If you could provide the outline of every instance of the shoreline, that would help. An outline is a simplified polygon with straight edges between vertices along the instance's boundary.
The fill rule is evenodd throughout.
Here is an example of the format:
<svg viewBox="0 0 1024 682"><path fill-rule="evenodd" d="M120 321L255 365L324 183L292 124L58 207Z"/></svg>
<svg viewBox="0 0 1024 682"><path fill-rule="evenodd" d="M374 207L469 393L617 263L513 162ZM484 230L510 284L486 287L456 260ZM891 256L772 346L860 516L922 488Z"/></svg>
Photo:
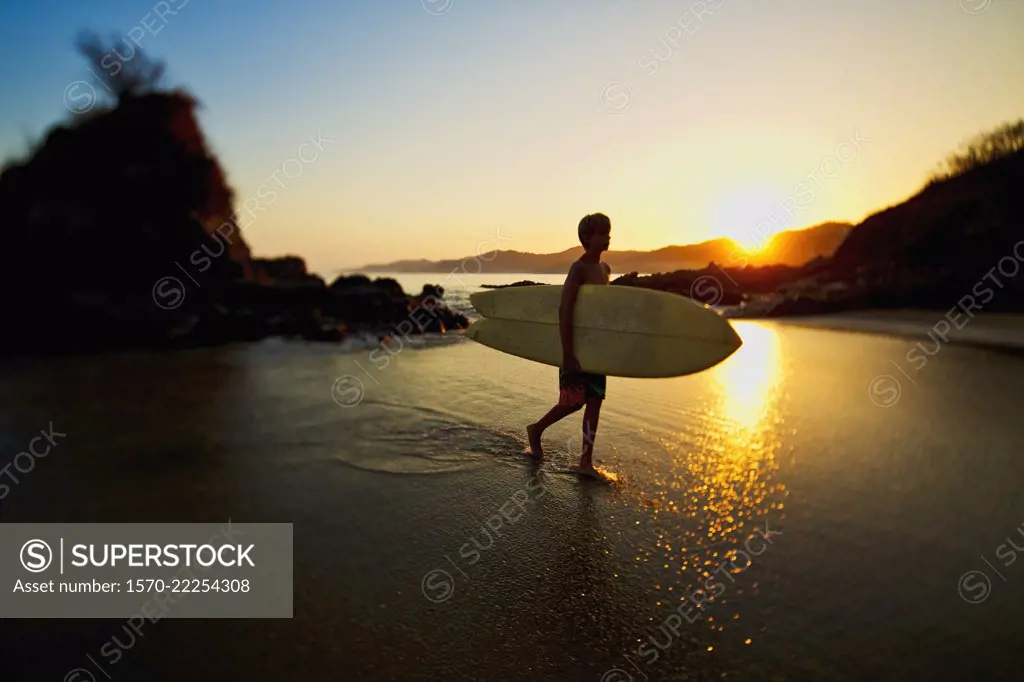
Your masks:
<svg viewBox="0 0 1024 682"><path fill-rule="evenodd" d="M1024 313L981 313L970 319L959 310L952 323L941 311L913 309L857 311L802 317L731 318L731 320L763 320L779 322L787 325L837 331L883 335L957 345L977 347L1007 352L1024 356Z"/></svg>

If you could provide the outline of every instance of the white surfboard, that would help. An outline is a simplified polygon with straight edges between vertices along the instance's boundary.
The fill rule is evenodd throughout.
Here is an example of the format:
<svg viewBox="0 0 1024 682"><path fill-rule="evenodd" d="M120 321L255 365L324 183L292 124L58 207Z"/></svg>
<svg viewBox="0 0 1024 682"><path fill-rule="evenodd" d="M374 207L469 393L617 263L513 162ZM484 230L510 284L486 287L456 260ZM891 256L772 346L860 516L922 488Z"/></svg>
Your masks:
<svg viewBox="0 0 1024 682"><path fill-rule="evenodd" d="M580 290L574 312L574 350L583 371L614 376L635 377L672 377L702 371L723 361L741 346L742 342L728 321L709 307L684 296L642 288L610 285L583 285ZM471 302L484 318L471 325L465 332L469 338L500 351L553 366L560 366L562 359L558 314L562 286L542 285L494 290L472 294Z"/></svg>

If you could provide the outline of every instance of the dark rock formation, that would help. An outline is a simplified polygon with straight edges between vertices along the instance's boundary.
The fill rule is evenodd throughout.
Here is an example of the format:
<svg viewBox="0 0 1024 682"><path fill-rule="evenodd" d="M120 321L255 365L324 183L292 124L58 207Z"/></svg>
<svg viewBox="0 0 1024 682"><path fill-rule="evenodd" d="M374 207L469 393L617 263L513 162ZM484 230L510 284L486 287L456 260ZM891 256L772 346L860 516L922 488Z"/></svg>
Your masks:
<svg viewBox="0 0 1024 682"><path fill-rule="evenodd" d="M642 276L635 272L629 273L614 280L613 285L637 287L655 289L680 294L709 305L736 305L744 300L741 290L725 269L713 263L701 270L681 271Z"/></svg>
<svg viewBox="0 0 1024 682"><path fill-rule="evenodd" d="M286 256L272 259L256 258L252 259L253 280L258 283L266 285L297 286L325 285L324 280L320 277L307 272L305 261L301 258L296 256Z"/></svg>
<svg viewBox="0 0 1024 682"><path fill-rule="evenodd" d="M137 347L177 347L259 339L272 335L296 336L319 341L338 341L353 332L412 333L464 328L469 322L441 303L442 288L430 288L429 310L417 309L421 297L408 297L394 279L340 278L328 287L320 277L309 274L301 258L253 259L233 214L234 195L215 156L208 149L196 118L197 101L182 91L134 93L131 89L119 93L118 105L81 116L67 125L55 127L27 159L7 165L0 177L1 230L7 247L0 252L0 306L8 332L0 341L0 353L74 352Z"/></svg>
<svg viewBox="0 0 1024 682"><path fill-rule="evenodd" d="M499 289L515 287L534 286L542 285L542 283L535 282L527 280L523 280L511 284L503 285L494 285L484 284L480 287L487 289Z"/></svg>

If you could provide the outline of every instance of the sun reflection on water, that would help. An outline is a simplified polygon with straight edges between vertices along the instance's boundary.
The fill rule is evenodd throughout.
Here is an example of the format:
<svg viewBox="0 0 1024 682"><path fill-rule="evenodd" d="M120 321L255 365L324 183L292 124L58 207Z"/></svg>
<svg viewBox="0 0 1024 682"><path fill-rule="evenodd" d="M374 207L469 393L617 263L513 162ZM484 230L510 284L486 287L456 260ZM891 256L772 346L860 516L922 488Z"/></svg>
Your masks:
<svg viewBox="0 0 1024 682"><path fill-rule="evenodd" d="M638 501L651 516L650 523L656 534L653 545L639 548L636 560L658 568L654 587L658 610L663 603L674 608L717 572L742 573L750 566L742 556L723 570L723 563L736 558L745 540L769 518L774 524L781 519L786 488L778 478L778 456L782 445L783 415L781 407L783 378L780 339L772 328L745 324L740 332L745 344L727 361L707 373L712 390L697 430L678 431L659 439L666 455L651 481L645 482ZM746 581L727 582L720 574L716 580L727 583L725 589L703 617L718 632L740 615L720 606L741 593ZM755 582L749 587L756 592Z"/></svg>
<svg viewBox="0 0 1024 682"><path fill-rule="evenodd" d="M719 414L740 429L751 429L759 425L773 405L768 393L779 383L781 372L781 354L779 336L773 328L748 323L742 329L743 346L731 357L711 371L711 377L720 387L724 399L719 408Z"/></svg>

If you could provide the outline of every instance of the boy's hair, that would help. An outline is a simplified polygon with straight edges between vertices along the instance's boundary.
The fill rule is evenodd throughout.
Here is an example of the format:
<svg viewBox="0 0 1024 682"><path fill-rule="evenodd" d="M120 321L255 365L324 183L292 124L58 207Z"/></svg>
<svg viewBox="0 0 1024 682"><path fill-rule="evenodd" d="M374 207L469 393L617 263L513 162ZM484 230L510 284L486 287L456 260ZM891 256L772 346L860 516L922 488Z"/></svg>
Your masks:
<svg viewBox="0 0 1024 682"><path fill-rule="evenodd" d="M582 245L586 247L588 238L599 228L610 228L610 219L605 215L601 213L585 215L581 220L578 227L578 236Z"/></svg>

